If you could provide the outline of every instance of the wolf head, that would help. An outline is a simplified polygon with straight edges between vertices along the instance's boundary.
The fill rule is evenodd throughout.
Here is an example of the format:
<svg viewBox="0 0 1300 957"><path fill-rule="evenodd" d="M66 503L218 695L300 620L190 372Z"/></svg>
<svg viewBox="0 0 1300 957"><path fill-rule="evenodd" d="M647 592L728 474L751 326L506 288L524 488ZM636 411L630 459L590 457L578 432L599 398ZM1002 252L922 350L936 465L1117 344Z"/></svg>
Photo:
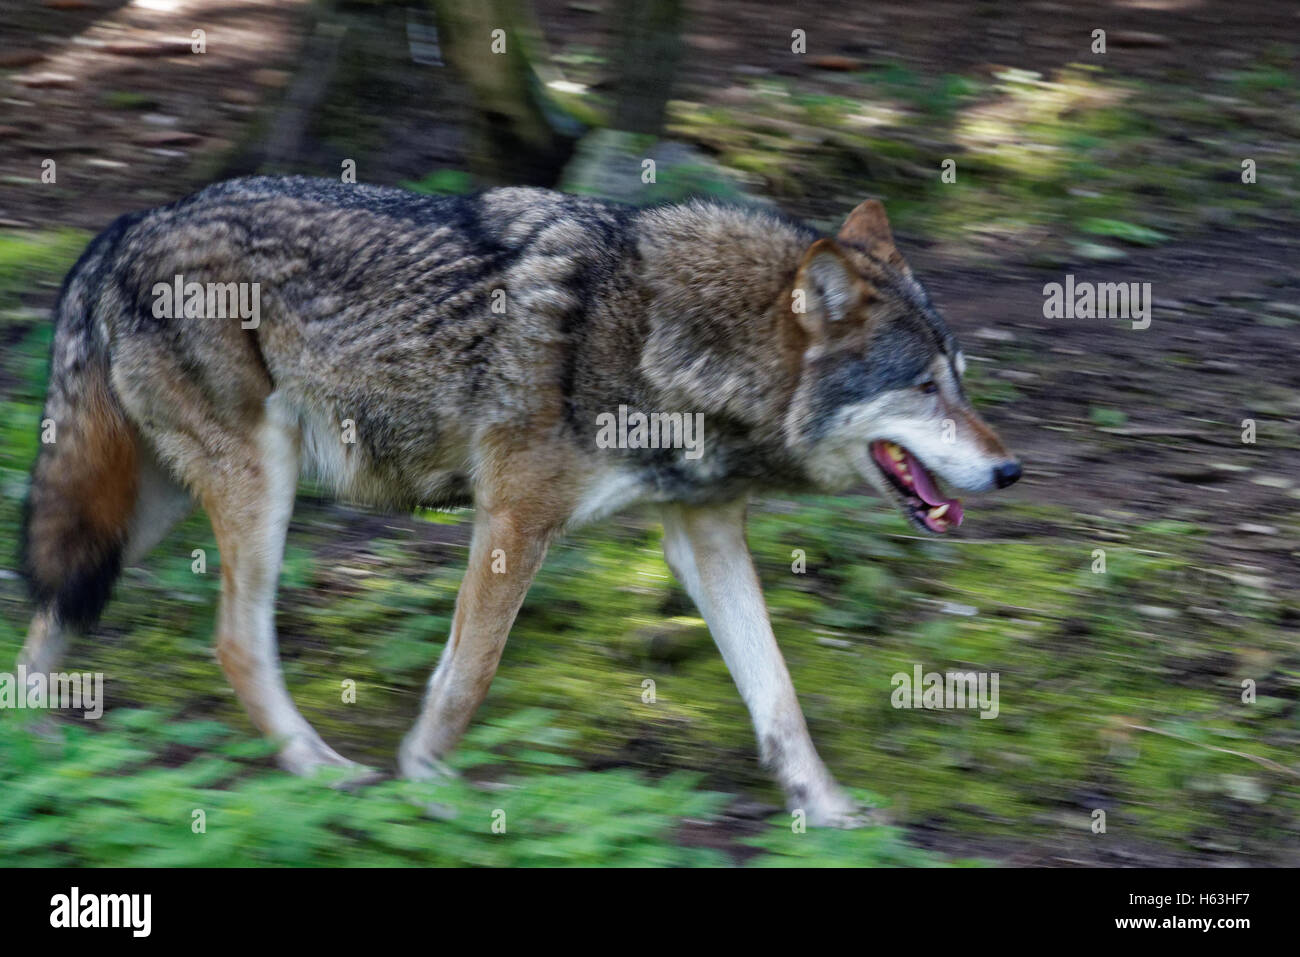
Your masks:
<svg viewBox="0 0 1300 957"><path fill-rule="evenodd" d="M1005 487L1018 479L1022 468L971 406L961 384L966 362L954 338L896 248L882 204L868 200L851 213L834 239L818 239L804 253L791 293L789 318L801 332L802 368L785 427L789 440L802 447L810 477L821 487L837 490L864 478L896 504L917 527L933 532L944 532L962 521L961 503L942 494L934 475L959 488L974 490Z"/></svg>

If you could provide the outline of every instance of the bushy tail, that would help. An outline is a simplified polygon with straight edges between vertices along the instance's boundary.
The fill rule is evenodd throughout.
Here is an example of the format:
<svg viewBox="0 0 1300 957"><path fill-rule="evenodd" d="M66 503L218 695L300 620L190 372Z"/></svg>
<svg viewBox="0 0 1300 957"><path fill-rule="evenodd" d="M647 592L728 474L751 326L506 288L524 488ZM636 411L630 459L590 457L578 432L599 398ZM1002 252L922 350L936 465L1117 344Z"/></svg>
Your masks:
<svg viewBox="0 0 1300 957"><path fill-rule="evenodd" d="M83 630L93 624L106 604L119 572L137 492L139 464L135 432L110 385L108 353L95 323L96 293L103 247L97 242L81 259L66 282L55 313L56 324L49 390L41 423L41 448L33 470L22 533L22 565L32 596L43 610L51 610L60 624Z"/></svg>

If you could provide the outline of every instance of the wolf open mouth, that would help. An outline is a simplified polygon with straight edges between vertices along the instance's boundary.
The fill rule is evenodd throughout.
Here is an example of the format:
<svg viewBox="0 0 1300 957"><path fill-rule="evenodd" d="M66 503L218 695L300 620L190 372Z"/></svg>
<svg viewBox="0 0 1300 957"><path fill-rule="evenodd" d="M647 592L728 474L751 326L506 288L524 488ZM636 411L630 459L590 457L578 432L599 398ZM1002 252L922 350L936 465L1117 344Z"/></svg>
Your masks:
<svg viewBox="0 0 1300 957"><path fill-rule="evenodd" d="M871 456L896 493L896 500L906 516L920 528L936 533L942 533L961 524L963 513L959 500L942 496L933 477L910 451L892 442L881 440L870 443Z"/></svg>

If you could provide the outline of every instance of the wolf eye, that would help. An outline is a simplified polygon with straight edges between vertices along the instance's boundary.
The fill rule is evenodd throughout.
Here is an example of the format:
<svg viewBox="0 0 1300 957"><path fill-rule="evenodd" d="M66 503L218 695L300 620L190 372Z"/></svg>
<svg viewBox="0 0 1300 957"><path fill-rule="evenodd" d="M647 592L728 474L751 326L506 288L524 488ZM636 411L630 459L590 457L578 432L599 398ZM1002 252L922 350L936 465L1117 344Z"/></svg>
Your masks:
<svg viewBox="0 0 1300 957"><path fill-rule="evenodd" d="M917 388L924 394L929 396L938 392L938 385L932 380L920 384Z"/></svg>

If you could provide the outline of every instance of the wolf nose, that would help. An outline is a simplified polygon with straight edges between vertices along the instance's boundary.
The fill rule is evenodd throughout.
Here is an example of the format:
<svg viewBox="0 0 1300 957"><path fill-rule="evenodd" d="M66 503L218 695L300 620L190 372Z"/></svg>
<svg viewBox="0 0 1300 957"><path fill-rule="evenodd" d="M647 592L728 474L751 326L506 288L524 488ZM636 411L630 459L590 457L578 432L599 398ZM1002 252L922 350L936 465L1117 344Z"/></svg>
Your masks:
<svg viewBox="0 0 1300 957"><path fill-rule="evenodd" d="M1020 463L1016 461L1010 461L994 468L993 473L995 483L999 489L1006 488L1014 483L1020 478L1022 471Z"/></svg>

